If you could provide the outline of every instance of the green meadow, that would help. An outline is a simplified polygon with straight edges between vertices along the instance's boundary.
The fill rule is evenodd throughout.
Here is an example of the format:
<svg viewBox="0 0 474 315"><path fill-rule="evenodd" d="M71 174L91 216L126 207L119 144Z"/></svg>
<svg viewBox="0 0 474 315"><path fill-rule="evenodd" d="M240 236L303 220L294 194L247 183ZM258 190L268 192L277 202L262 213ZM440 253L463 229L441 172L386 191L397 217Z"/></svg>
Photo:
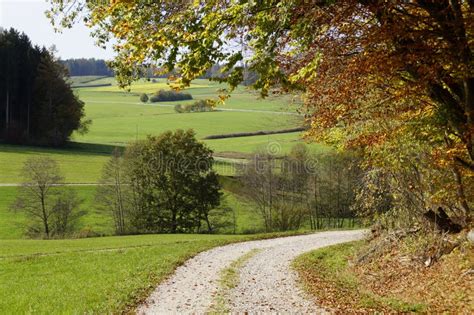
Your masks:
<svg viewBox="0 0 474 315"><path fill-rule="evenodd" d="M273 96L263 99L256 93L243 86L236 88L224 104L219 104L214 112L192 113L176 113L173 108L176 102L145 103L139 102L139 95L143 93L152 94L161 89L170 89L165 79L144 80L134 83L128 91L118 88L114 78L91 76L71 77L72 86L80 86L74 90L85 103L86 118L93 120L89 131L86 135L73 134L71 143L63 148L51 148L0 144L0 222L3 222L0 232L0 239L21 237L23 233L20 214L12 213L9 209L17 188L7 186L21 183L21 172L23 164L28 158L35 156L49 156L58 162L66 183L77 184L96 184L100 177L103 165L109 158L115 147L123 148L129 142L169 130L193 128L199 138L214 151L216 160L215 167L216 171L223 176L235 175L237 163L244 163L249 154L258 149L280 154L288 152L295 143L303 142L301 132L207 140L202 139L210 135L267 130L276 130L300 126L303 118L296 114L297 98L292 96ZM97 213L94 205L95 185L74 187L84 201L83 206L88 213L81 221L82 230L89 230L99 234L111 234L111 223L106 220L106 215ZM261 223L251 207L233 193L227 192L224 203L237 212L237 233L262 231ZM194 100L216 98L224 85L206 80L197 80L185 91L193 95ZM322 152L326 147L311 143L310 149Z"/></svg>
<svg viewBox="0 0 474 315"><path fill-rule="evenodd" d="M199 140L211 135L264 130L276 130L295 127L301 124L302 118L294 112L296 97L283 96L261 99L257 93L249 91L246 87L238 87L227 102L218 106L216 112L194 113L176 113L173 108L174 102L164 103L141 103L138 96L142 93L153 93L160 89L169 88L164 79L158 79L155 83L144 80L133 84L129 92L119 89L113 78L87 77L72 77L73 82L87 86L74 89L84 103L87 118L93 120L89 132L84 135L76 134L72 135L72 143L66 148L56 149L6 145L0 144L0 184L21 182L19 176L22 165L27 158L36 155L50 156L58 161L68 183L96 183L100 175L101 169L114 147L122 147L131 141L144 138L148 135L157 135L168 130L193 128ZM214 151L216 156L241 158L259 148L271 148L279 153L287 152L296 143L301 142L302 133L290 133L269 135L209 140L202 140ZM218 90L224 86L205 80L198 80L187 91L196 99L217 98ZM217 171L222 171L224 175L231 175L229 168L216 166ZM111 86L89 87L98 84L112 84ZM316 144L311 146L318 149L324 148Z"/></svg>

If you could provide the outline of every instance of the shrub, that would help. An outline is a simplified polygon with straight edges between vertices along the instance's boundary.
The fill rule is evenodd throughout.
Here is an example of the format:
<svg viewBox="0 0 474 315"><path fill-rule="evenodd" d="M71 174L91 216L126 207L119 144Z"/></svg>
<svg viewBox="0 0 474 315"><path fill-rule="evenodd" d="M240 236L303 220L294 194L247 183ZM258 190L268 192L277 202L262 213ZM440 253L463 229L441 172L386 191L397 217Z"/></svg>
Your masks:
<svg viewBox="0 0 474 315"><path fill-rule="evenodd" d="M188 93L184 93L172 90L160 90L154 94L150 99L151 102L156 102L173 101L186 100L190 100L192 99L192 95Z"/></svg>
<svg viewBox="0 0 474 315"><path fill-rule="evenodd" d="M142 93L140 96L140 101L144 103L148 102L149 98L147 94L146 93Z"/></svg>
<svg viewBox="0 0 474 315"><path fill-rule="evenodd" d="M174 107L174 109L177 113L181 113L185 112L185 108L182 108L184 107L180 104L176 104Z"/></svg>
<svg viewBox="0 0 474 315"><path fill-rule="evenodd" d="M175 111L179 113L182 113L187 112L185 113L194 112L206 112L213 111L212 103L208 100L199 100L191 104L189 104L183 107L179 104L175 107Z"/></svg>

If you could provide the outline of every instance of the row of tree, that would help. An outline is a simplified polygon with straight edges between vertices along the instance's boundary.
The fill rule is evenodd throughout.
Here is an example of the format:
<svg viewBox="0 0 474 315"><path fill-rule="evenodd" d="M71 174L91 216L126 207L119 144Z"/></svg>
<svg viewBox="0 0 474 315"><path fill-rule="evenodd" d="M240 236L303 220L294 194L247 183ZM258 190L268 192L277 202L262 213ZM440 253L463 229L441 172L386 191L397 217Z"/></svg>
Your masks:
<svg viewBox="0 0 474 315"><path fill-rule="evenodd" d="M356 192L362 177L362 172L358 164L359 158L353 154L330 152L312 155L304 144L295 145L288 155L280 156L264 151L255 153L249 163L242 165L239 170L244 196L255 206L264 222L266 231L282 231L298 229L304 224L308 223L312 229L332 228L343 227L345 221L354 226L356 213Z"/></svg>
<svg viewBox="0 0 474 315"><path fill-rule="evenodd" d="M60 64L51 51L32 45L28 37L14 30L15 29L0 31L0 139L13 143L23 143L58 146L64 144L75 129L86 132L88 121L81 121L84 117L83 103L74 94L66 80L68 71Z"/></svg>
<svg viewBox="0 0 474 315"><path fill-rule="evenodd" d="M172 90L159 90L153 95L149 98L150 103L151 102L156 102L173 101L186 100L190 100L193 98L191 94Z"/></svg>

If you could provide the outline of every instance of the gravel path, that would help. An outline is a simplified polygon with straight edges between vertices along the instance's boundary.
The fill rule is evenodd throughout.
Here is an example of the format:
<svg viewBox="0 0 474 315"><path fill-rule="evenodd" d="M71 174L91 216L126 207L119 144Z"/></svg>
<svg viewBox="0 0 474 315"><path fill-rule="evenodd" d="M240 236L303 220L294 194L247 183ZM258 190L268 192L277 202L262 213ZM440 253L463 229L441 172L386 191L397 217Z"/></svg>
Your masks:
<svg viewBox="0 0 474 315"><path fill-rule="evenodd" d="M240 284L229 293L228 305L232 313L321 313L325 311L304 296L297 283L297 275L290 267L291 261L297 256L305 252L321 247L363 238L365 231L358 231L339 231L323 232L314 234L238 243L215 248L199 254L177 269L173 276L158 286L146 302L137 309L137 313L142 314L182 313L204 313L208 311L219 288L220 271L226 268L234 261L252 249L263 249L246 263L240 271Z"/></svg>

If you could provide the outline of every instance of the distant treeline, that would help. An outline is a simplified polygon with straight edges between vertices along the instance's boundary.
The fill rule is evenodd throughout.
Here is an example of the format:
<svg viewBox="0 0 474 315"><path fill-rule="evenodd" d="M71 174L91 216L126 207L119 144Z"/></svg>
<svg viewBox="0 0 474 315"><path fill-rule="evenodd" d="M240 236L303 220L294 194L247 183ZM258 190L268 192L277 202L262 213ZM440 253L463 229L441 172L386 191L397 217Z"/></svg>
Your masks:
<svg viewBox="0 0 474 315"><path fill-rule="evenodd" d="M108 67L105 61L101 59L89 58L88 59L85 58L75 59L60 60L68 70L71 76L87 76L91 75L98 76L113 76L114 74L112 70Z"/></svg>
<svg viewBox="0 0 474 315"><path fill-rule="evenodd" d="M71 76L87 76L91 75L96 76L113 76L114 74L113 70L109 68L104 60L92 58L81 58L77 59L69 59L61 61L67 68ZM206 79L213 78L218 78L226 75L225 71L223 71L223 66L216 64L210 68L200 78ZM257 79L257 74L246 67L244 67L244 74L243 85L252 85ZM150 78L166 78L170 74L164 74L156 75L160 72L155 68L145 69L143 76ZM174 75L178 75L178 73L169 73Z"/></svg>

